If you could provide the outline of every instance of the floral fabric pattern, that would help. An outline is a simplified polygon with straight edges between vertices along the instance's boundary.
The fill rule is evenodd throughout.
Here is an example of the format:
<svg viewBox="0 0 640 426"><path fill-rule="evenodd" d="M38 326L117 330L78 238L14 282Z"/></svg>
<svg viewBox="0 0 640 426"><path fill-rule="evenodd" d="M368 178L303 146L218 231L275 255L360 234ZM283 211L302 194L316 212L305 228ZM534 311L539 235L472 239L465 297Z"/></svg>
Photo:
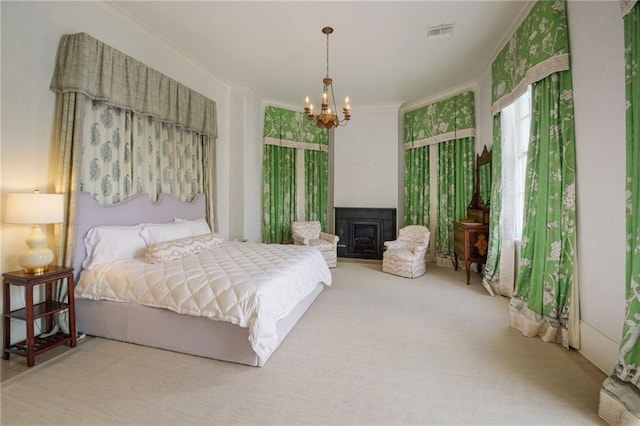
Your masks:
<svg viewBox="0 0 640 426"><path fill-rule="evenodd" d="M429 150L429 146L422 147L411 149L405 151L405 176L404 199L404 224L428 225L430 218L430 187L429 183L430 177Z"/></svg>
<svg viewBox="0 0 640 426"><path fill-rule="evenodd" d="M464 138L475 134L475 119L474 92L468 91L406 113L404 119L405 169L404 204L404 224L429 225L430 217L430 164L429 145Z"/></svg>
<svg viewBox="0 0 640 426"><path fill-rule="evenodd" d="M547 77L553 73L569 69L569 41L567 19L566 1L561 0L553 1L538 1L518 29L498 55L492 65L492 113L495 114L514 101L525 92L528 85Z"/></svg>
<svg viewBox="0 0 640 426"><path fill-rule="evenodd" d="M290 225L297 215L296 182L296 170L295 149L269 145L264 145L263 162L263 243L287 243L291 241Z"/></svg>
<svg viewBox="0 0 640 426"><path fill-rule="evenodd" d="M568 335L569 307L571 302L576 241L576 218L574 114L571 77L570 71L563 71L552 75L533 85L531 136L527 156L524 216L521 256L515 291L510 304L512 326L519 329L527 336L540 335L544 341L555 341L569 347Z"/></svg>
<svg viewBox="0 0 640 426"><path fill-rule="evenodd" d="M305 183L305 195L304 206L306 219L319 221L326 230L328 210L327 200L328 192L328 131L319 128L305 117L303 113L272 106L268 106L265 111L265 116L263 136L265 140L263 162L263 243L291 243L291 222L298 217L298 209L296 195L297 182L296 149L305 149L304 169Z"/></svg>
<svg viewBox="0 0 640 426"><path fill-rule="evenodd" d="M339 240L338 236L332 234L321 232L321 223L318 221L307 221L303 222L293 222L291 226L292 237L295 245L305 245L313 247L320 250L328 266L332 268L337 266L337 244Z"/></svg>
<svg viewBox="0 0 640 426"><path fill-rule="evenodd" d="M405 114L404 133L404 140L405 148L409 149L468 136L475 136L475 118L474 93L469 91L448 98L409 112Z"/></svg>
<svg viewBox="0 0 640 426"><path fill-rule="evenodd" d="M148 263L162 263L181 258L191 254L196 254L202 251L214 248L223 242L223 238L221 234L217 233L210 233L197 236L193 236L148 245L145 252L145 261Z"/></svg>
<svg viewBox="0 0 640 426"><path fill-rule="evenodd" d="M328 206L327 202L328 190L328 155L326 152L318 151L305 150L305 220L310 221L319 221L323 229L327 229L327 224Z"/></svg>
<svg viewBox="0 0 640 426"><path fill-rule="evenodd" d="M80 190L92 193L97 201L103 204L114 204L125 200L131 196L140 193L148 193L154 202L160 193L168 193L185 201L191 201L197 193L204 191L203 142L202 135L147 116L142 116L131 111L111 106L103 101L87 100L84 121L84 134L88 136L88 141L83 145Z"/></svg>
<svg viewBox="0 0 640 426"><path fill-rule="evenodd" d="M425 257L430 241L430 231L426 226L416 225L411 225L400 229L398 239L393 241L386 241L384 244L386 249L383 255L383 259L382 268L383 272L408 278L415 278L423 275L426 271L426 264Z"/></svg>
<svg viewBox="0 0 640 426"><path fill-rule="evenodd" d="M436 255L439 260L453 260L454 244L453 221L467 217L467 206L472 197L473 191L475 144L475 137L467 137L438 144L438 165L439 169L438 184L438 225L436 233Z"/></svg>

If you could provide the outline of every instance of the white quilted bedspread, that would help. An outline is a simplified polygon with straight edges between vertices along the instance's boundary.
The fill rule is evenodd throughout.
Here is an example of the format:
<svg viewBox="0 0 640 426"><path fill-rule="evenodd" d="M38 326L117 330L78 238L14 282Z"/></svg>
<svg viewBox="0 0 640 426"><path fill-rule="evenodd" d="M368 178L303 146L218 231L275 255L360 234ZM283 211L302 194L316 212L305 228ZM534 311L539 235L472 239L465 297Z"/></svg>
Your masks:
<svg viewBox="0 0 640 426"><path fill-rule="evenodd" d="M88 299L133 302L143 305L164 308L180 313L226 321L249 329L249 340L254 351L261 357L265 357L277 347L278 340L276 322L287 315L301 299L311 293L318 283L331 284L332 276L320 252L315 249L303 246L225 242L213 249L160 264L149 264L140 259L124 260L83 271L75 291L75 296Z"/></svg>

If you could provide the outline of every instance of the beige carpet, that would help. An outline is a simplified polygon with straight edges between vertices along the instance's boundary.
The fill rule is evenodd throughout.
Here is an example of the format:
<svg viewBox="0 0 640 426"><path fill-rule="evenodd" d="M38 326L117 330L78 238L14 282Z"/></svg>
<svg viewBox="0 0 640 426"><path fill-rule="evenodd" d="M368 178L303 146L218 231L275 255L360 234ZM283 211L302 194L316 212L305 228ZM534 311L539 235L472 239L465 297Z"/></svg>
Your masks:
<svg viewBox="0 0 640 426"><path fill-rule="evenodd" d="M413 280L395 277L380 272L380 263L340 262L334 272L334 285L326 289L263 368L255 368L95 338L83 342L77 348L2 383L2 425L19 424L168 424L177 425L200 424L220 425L251 424L306 425L337 424L389 425L402 424L534 424L538 425L581 424L602 424L597 415L599 389L605 376L576 352L522 336L508 326L508 299L487 296L476 274L472 286L465 285L464 273L429 265L427 275Z"/></svg>

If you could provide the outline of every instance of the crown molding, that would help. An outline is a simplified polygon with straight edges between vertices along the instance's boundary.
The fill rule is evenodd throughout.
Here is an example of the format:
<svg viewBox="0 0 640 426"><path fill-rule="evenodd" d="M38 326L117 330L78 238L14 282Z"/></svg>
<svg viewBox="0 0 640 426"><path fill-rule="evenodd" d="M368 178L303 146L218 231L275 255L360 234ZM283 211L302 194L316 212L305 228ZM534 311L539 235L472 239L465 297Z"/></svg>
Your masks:
<svg viewBox="0 0 640 426"><path fill-rule="evenodd" d="M453 88L433 96L415 101L404 103L401 106L400 111L404 113L410 111L432 104L458 94L468 91L477 92L479 89L479 85L478 81L474 80L473 81L469 81Z"/></svg>

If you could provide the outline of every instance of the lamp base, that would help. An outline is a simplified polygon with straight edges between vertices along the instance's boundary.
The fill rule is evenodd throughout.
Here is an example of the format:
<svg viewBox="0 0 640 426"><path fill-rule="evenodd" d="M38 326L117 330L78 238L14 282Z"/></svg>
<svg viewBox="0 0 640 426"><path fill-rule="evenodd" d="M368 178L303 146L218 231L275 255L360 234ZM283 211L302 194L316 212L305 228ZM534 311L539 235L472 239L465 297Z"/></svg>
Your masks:
<svg viewBox="0 0 640 426"><path fill-rule="evenodd" d="M27 268L23 267L23 271L25 274L34 275L41 275L47 272L49 267L49 265L47 265L47 266L35 268Z"/></svg>
<svg viewBox="0 0 640 426"><path fill-rule="evenodd" d="M31 232L26 241L29 248L21 253L18 258L18 262L22 267L25 274L41 274L47 271L49 266L55 257L53 251L46 246L46 238L39 225L33 225Z"/></svg>

